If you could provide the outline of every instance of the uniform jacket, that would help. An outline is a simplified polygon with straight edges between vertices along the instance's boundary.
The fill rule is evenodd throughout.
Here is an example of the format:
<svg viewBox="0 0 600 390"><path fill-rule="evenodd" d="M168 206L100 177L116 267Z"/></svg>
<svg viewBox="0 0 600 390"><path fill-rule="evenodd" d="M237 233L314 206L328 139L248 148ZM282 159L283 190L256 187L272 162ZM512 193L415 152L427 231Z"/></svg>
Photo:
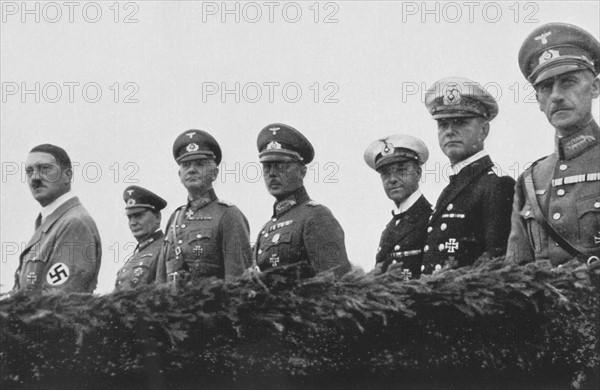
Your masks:
<svg viewBox="0 0 600 390"><path fill-rule="evenodd" d="M251 254L248 221L237 207L224 201L217 199L215 192L211 189L200 201L189 202L175 211L171 216L167 224L163 248L158 263L156 277L157 282L164 283L168 281L169 275L176 275L175 279L187 282L213 276L222 279L240 276L251 263Z"/></svg>
<svg viewBox="0 0 600 390"><path fill-rule="evenodd" d="M503 255L506 250L507 241L510 230L510 217L515 181L507 176L498 177L491 169L494 165L489 156L485 156L464 167L458 174L452 177L449 184L443 191L430 218L423 260L423 273L428 274L437 269L447 266L454 268L470 265L484 253L492 257Z"/></svg>
<svg viewBox="0 0 600 390"><path fill-rule="evenodd" d="M426 231L428 220L432 210L431 205L422 194L417 201L405 212L393 218L387 225L381 236L380 242L376 258L376 263L382 263L382 270L384 273L392 263L403 263L402 269L408 269L411 274L406 277L417 278L420 276L423 254L422 250L427 236Z"/></svg>
<svg viewBox="0 0 600 390"><path fill-rule="evenodd" d="M68 200L46 218L44 222L39 226L21 254L20 263L15 275L15 283L14 290L25 290L31 292L36 292L54 290L61 290L71 292L93 292L97 283L97 278L101 262L101 240L95 223L77 197Z"/></svg>
<svg viewBox="0 0 600 390"><path fill-rule="evenodd" d="M343 229L328 208L310 199L303 186L283 200L275 203L272 218L264 225L257 239L255 250L257 265L262 271L280 265L286 265L305 261L317 272L333 269L336 275L342 275L350 270L351 266L348 260L345 246Z"/></svg>
<svg viewBox="0 0 600 390"><path fill-rule="evenodd" d="M600 130L596 122L592 122L571 136L556 140L555 152L536 163L532 172L533 184L537 201L548 222L569 242L583 254L600 256ZM546 232L538 220L536 220L525 190L524 174L519 177L516 187L512 216L512 223L507 252L507 261L520 263L543 259L550 260L555 266L574 258L559 246Z"/></svg>
<svg viewBox="0 0 600 390"><path fill-rule="evenodd" d="M164 235L162 231L158 230L142 241L138 243L133 254L118 272L115 287L117 289L135 288L136 287L153 283L155 281L157 264L158 257L162 248Z"/></svg>

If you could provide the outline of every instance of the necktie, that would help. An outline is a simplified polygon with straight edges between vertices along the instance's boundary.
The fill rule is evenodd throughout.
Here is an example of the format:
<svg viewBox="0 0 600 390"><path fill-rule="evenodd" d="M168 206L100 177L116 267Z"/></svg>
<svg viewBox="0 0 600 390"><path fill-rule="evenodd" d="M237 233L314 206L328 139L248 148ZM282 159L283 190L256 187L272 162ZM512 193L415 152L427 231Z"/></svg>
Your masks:
<svg viewBox="0 0 600 390"><path fill-rule="evenodd" d="M40 226L42 221L42 217L41 213L39 213L35 221L35 230L37 230Z"/></svg>

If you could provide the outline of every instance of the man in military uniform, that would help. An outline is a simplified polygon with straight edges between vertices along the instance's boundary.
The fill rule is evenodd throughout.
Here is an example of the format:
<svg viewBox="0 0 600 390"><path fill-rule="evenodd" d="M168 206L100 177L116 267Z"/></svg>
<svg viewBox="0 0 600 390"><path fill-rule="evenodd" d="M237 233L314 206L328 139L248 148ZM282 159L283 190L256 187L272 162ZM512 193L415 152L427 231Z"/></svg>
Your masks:
<svg viewBox="0 0 600 390"><path fill-rule="evenodd" d="M26 291L30 293L37 293L42 291L93 292L96 286L101 259L101 243L96 224L75 195L71 191L72 167L71 160L63 148L49 144L43 144L32 148L25 163L25 170L29 187L33 196L43 207L35 222L35 233L21 254L20 263L15 275L14 291Z"/></svg>
<svg viewBox="0 0 600 390"><path fill-rule="evenodd" d="M346 252L343 229L328 208L310 199L303 184L303 180L307 171L306 165L313 160L314 150L311 144L299 131L285 124L270 124L258 134L257 144L260 161L263 167L263 175L268 192L276 199L273 209L273 215L260 231L255 248L257 266L262 271L278 266L305 262L316 272L332 270L338 277L351 269Z"/></svg>
<svg viewBox="0 0 600 390"><path fill-rule="evenodd" d="M237 207L225 201L218 199L212 185L218 174L218 165L221 161L222 154L219 144L209 133L201 130L188 130L179 135L173 144L173 155L179 166L179 178L188 192L188 203L180 207L172 214L167 224L165 235L165 243L157 266L157 283L188 283L212 276L227 279L241 275L251 262L251 253L249 235L249 226L246 218Z"/></svg>
<svg viewBox="0 0 600 390"><path fill-rule="evenodd" d="M576 26L562 23L551 23L536 28L525 40L519 52L519 65L524 76L534 86L539 106L555 130L555 149L553 153L537 161L519 177L516 188L512 216L512 227L508 244L507 261L521 263L537 260L548 260L556 266L576 257L589 264L599 263L600 249L600 130L592 115L592 102L600 95L600 81L597 77L600 71L600 43L588 32Z"/></svg>
<svg viewBox="0 0 600 390"><path fill-rule="evenodd" d="M133 254L118 272L115 287L119 289L133 288L153 283L156 276L157 262L163 243L164 233L160 230L161 216L161 210L165 208L167 204L165 200L147 189L137 186L130 186L125 189L123 196L125 203L125 209L131 231L138 243Z"/></svg>
<svg viewBox="0 0 600 390"><path fill-rule="evenodd" d="M437 81L426 93L425 104L429 112L437 122L439 144L443 153L449 158L453 174L448 185L443 191L438 199L427 228L428 235L424 249L423 273L427 274L446 268L453 268L472 265L478 258L496 257L505 254L507 240L510 229L510 217L515 181L507 176L498 176L492 169L494 164L484 149L484 141L489 133L490 123L498 113L498 105L492 96L476 82L464 78L452 77Z"/></svg>
<svg viewBox="0 0 600 390"><path fill-rule="evenodd" d="M401 268L403 277L407 280L411 278L418 278L420 274L423 254L422 250L425 242L428 219L432 210L430 204L419 189L419 181L421 177L421 166L427 161L429 153L425 144L420 140L409 135L397 134L375 141L369 145L364 154L367 165L379 173L382 181L383 187L389 199L393 201L396 207L392 212L393 217L382 233L376 259L376 267L380 268L382 272L386 272L390 266Z"/></svg>

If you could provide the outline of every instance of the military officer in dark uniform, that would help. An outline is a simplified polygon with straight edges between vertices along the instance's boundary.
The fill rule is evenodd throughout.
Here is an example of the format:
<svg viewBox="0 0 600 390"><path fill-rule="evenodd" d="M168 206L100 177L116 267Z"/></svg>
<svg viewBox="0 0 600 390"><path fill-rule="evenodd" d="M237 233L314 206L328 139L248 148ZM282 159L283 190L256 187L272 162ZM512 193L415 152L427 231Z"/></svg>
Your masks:
<svg viewBox="0 0 600 390"><path fill-rule="evenodd" d="M512 216L512 226L508 244L507 261L519 263L540 260L548 260L556 266L576 257L589 264L598 263L600 254L600 129L592 115L592 101L600 96L600 81L597 77L600 71L600 43L588 32L576 26L563 23L550 23L537 28L524 40L519 53L519 65L524 76L534 86L539 107L555 130L555 149L553 153L537 161L519 177L516 188Z"/></svg>
<svg viewBox="0 0 600 390"><path fill-rule="evenodd" d="M218 174L218 165L221 161L222 154L219 144L209 133L201 130L188 130L179 135L173 144L173 155L179 166L179 177L188 192L188 202L173 213L168 221L165 233L165 244L161 253L157 269L157 282L161 283L168 282L177 285L213 276L224 279L240 276L251 263L251 254L248 222L242 212L235 206L225 201L218 199L212 185Z"/></svg>
<svg viewBox="0 0 600 390"><path fill-rule="evenodd" d="M263 175L268 192L276 198L271 219L261 229L255 246L256 262L260 270L264 271L273 267L306 261L315 272L333 270L338 277L351 269L346 252L343 229L328 208L310 199L303 184L303 180L307 170L306 165L313 160L314 150L311 144L299 131L285 124L270 124L259 133L257 141L260 161L263 166Z"/></svg>
<svg viewBox="0 0 600 390"><path fill-rule="evenodd" d="M165 200L147 189L137 186L128 186L123 193L126 215L129 222L129 227L138 244L133 254L118 272L115 286L116 290L132 288L153 283L155 279L158 257L162 248L164 233L160 230L161 218L161 210L165 208L167 204Z"/></svg>
<svg viewBox="0 0 600 390"><path fill-rule="evenodd" d="M444 154L449 158L453 174L448 185L443 191L438 199L427 228L428 235L424 249L423 273L427 274L446 268L453 268L471 265L479 258L496 257L504 254L510 228L510 217L515 181L507 176L498 176L492 169L494 164L484 149L484 141L488 134L491 120L498 114L498 105L492 96L476 82L464 78L452 77L437 81L426 93L425 102L428 111L437 122L439 144Z"/></svg>
<svg viewBox="0 0 600 390"><path fill-rule="evenodd" d="M401 274L406 280L419 277L421 270L422 260L428 220L432 210L431 205L419 189L419 181L421 177L421 166L427 161L429 153L425 144L420 140L409 135L395 134L375 141L365 150L364 157L366 163L380 174L383 186L387 195L394 203L396 207L392 212L393 218L387 225L381 236L380 242L376 257L376 267L380 267L382 272L386 272L390 266L402 268Z"/></svg>

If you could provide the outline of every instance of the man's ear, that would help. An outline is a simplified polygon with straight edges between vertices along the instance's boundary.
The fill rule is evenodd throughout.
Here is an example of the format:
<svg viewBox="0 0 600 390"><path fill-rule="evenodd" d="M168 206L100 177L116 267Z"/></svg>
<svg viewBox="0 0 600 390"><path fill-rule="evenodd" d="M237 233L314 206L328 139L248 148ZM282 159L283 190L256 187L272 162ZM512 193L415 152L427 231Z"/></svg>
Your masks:
<svg viewBox="0 0 600 390"><path fill-rule="evenodd" d="M593 99L598 98L600 95L600 79L598 78L594 78L592 82L592 91L591 89L592 97Z"/></svg>
<svg viewBox="0 0 600 390"><path fill-rule="evenodd" d="M490 126L489 121L485 121L485 122L482 127L483 140L482 141L486 139L489 133Z"/></svg>
<svg viewBox="0 0 600 390"><path fill-rule="evenodd" d="M213 182L217 179L219 171L218 165L217 167L215 164L215 167L213 171L213 176L211 181Z"/></svg>
<svg viewBox="0 0 600 390"><path fill-rule="evenodd" d="M307 172L307 168L306 165L301 165L300 174L302 179L304 179Z"/></svg>
<svg viewBox="0 0 600 390"><path fill-rule="evenodd" d="M65 170L64 168L64 173L68 180L67 183L71 183L73 179L73 172L71 168L66 168Z"/></svg>

